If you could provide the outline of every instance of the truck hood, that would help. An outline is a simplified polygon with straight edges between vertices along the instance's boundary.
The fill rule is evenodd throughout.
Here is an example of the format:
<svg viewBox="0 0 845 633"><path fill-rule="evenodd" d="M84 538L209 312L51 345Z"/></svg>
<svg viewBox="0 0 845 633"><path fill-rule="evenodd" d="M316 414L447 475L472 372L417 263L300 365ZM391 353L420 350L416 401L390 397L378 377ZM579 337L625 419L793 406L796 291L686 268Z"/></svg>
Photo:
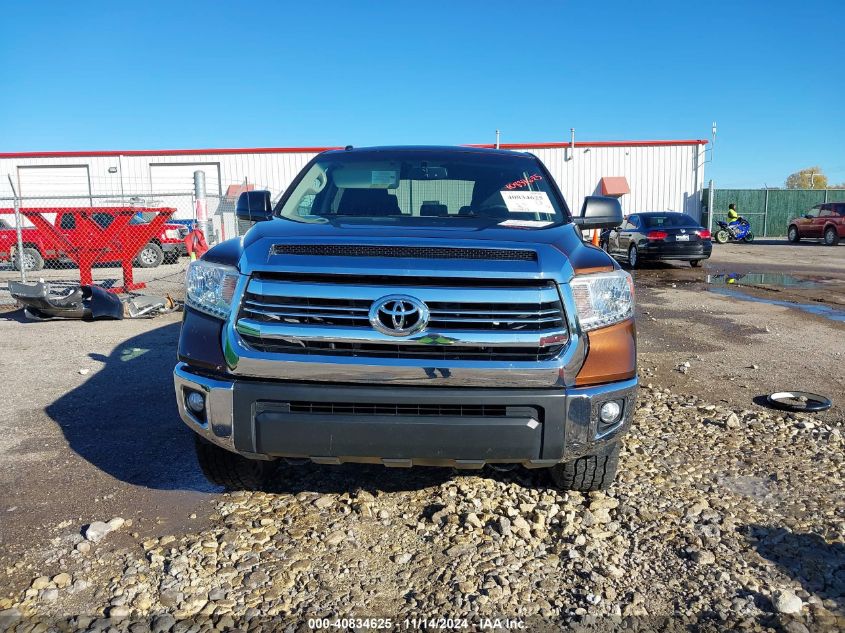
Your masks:
<svg viewBox="0 0 845 633"><path fill-rule="evenodd" d="M349 223L333 224L310 224L281 220L258 223L242 238L238 266L243 273L266 272L283 273L411 276L551 279L566 283L575 273L614 269L615 264L603 251L583 243L575 225L567 224L545 229L506 228L498 226L393 226Z"/></svg>

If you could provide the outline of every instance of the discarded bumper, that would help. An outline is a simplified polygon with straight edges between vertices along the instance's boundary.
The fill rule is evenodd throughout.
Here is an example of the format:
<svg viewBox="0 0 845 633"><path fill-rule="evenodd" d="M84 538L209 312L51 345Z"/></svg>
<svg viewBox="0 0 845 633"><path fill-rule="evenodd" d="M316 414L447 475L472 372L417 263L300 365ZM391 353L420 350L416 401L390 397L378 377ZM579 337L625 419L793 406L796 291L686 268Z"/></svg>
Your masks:
<svg viewBox="0 0 845 633"><path fill-rule="evenodd" d="M38 282L33 284L9 281L9 291L13 298L24 305L24 310L27 317L38 320L58 318L91 320L104 319L124 319L124 305L117 296L97 286L91 285L75 286L61 293L52 293L49 284Z"/></svg>
<svg viewBox="0 0 845 633"><path fill-rule="evenodd" d="M50 284L41 282L27 283L10 281L8 285L11 296L24 306L24 312L27 317L34 320L71 319L91 321L96 320L120 320L124 318L141 318L154 316L161 313L178 310L181 306L168 296L164 297L141 295L122 300L117 295L94 285L73 286L54 292Z"/></svg>

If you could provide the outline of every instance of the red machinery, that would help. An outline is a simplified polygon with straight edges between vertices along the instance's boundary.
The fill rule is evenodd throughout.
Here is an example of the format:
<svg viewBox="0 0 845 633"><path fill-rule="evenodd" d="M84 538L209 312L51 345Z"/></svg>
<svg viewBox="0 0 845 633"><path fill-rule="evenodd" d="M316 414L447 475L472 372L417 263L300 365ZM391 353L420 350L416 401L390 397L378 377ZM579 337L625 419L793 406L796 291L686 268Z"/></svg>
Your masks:
<svg viewBox="0 0 845 633"><path fill-rule="evenodd" d="M92 268L95 263L120 261L123 272L123 286L109 289L113 293L125 292L146 287L146 283L135 283L133 279L133 260L144 245L161 232L163 226L175 212L176 208L110 207L89 207L63 208L21 208L20 213L28 219L36 228L40 237L50 250L55 250L74 261L79 266L81 286L93 284ZM52 224L43 214L56 214L56 218L72 214L75 220L73 229L62 228L58 222ZM93 214L106 214L115 218L104 227L92 218ZM130 223L131 219L140 213L155 215L150 222ZM14 213L13 209L0 209L0 213Z"/></svg>

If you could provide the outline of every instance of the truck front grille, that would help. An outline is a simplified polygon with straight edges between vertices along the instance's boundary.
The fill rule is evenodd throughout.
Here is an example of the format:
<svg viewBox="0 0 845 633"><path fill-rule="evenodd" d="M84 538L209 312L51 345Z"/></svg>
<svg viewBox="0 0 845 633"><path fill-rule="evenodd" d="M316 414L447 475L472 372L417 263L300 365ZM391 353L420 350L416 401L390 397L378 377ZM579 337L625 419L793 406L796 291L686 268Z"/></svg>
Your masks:
<svg viewBox="0 0 845 633"><path fill-rule="evenodd" d="M521 249L491 248L426 247L341 244L276 244L272 248L273 255L299 255L353 257L371 257L437 259L498 260L537 261L536 251Z"/></svg>
<svg viewBox="0 0 845 633"><path fill-rule="evenodd" d="M562 307L559 300L536 303L499 303L483 304L468 302L426 302L430 311L429 329L440 331L463 330L508 330L536 331L563 327ZM372 301L351 299L331 299L289 296L269 297L246 292L242 306L242 313L260 322L357 327L369 327L369 312Z"/></svg>
<svg viewBox="0 0 845 633"><path fill-rule="evenodd" d="M508 283L498 287L485 280L460 279L432 280L427 284L384 284L371 280L338 275L333 278L322 278L316 281L255 276L249 282L242 299L236 326L243 342L249 348L270 354L398 359L417 359L421 361L445 361L534 362L555 359L569 343L566 320L557 287L552 281L526 280L520 284ZM405 336L391 336L392 332L379 331L370 323L370 312L380 299L396 294L411 297L423 303L428 312L428 322L424 329Z"/></svg>
<svg viewBox="0 0 845 633"><path fill-rule="evenodd" d="M434 416L473 417L506 417L508 413L508 407L504 405L435 404L428 404L358 403L294 401L288 403L291 413L327 415ZM534 416L538 417L535 409Z"/></svg>
<svg viewBox="0 0 845 633"><path fill-rule="evenodd" d="M563 345L524 347L507 347L436 345L395 345L380 343L355 343L302 340L295 342L266 339L250 335L242 335L243 340L251 347L259 351L283 354L319 356L344 356L366 358L415 359L436 361L476 360L485 361L519 361L523 362L552 360L561 352Z"/></svg>

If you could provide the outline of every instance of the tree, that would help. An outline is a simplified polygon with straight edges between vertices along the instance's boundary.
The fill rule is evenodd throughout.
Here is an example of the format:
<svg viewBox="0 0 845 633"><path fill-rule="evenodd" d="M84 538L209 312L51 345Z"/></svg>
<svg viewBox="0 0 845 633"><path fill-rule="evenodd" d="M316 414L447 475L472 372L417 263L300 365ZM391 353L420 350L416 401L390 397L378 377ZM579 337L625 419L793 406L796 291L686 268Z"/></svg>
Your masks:
<svg viewBox="0 0 845 633"><path fill-rule="evenodd" d="M792 174L786 179L785 187L789 189L825 189L828 185L828 180L819 166L805 168Z"/></svg>

